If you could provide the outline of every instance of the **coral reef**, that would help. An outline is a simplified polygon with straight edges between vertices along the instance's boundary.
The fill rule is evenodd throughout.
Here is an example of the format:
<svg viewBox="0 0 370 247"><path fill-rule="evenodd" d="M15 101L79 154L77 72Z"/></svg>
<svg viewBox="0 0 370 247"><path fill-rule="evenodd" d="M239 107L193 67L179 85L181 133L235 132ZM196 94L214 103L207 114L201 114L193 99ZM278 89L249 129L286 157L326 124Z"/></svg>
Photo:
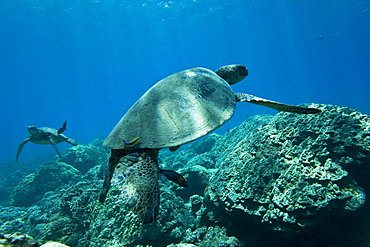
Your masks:
<svg viewBox="0 0 370 247"><path fill-rule="evenodd" d="M224 227L215 226L215 227L210 226L210 227L203 226L203 227L198 228L194 231L192 232L188 231L185 233L184 240L188 243L194 243L196 246L201 247L215 246L222 247L237 247L242 246L240 242L237 238L233 236L229 237L226 234L226 228Z"/></svg>
<svg viewBox="0 0 370 247"><path fill-rule="evenodd" d="M226 141L230 148L220 153L216 166L218 170L212 177L206 191L207 207L210 211L214 210L213 216L221 218L227 215L220 213L224 210L239 217L256 216L275 230L284 231L296 230L302 227L320 224L326 215L344 214L359 209L365 202L365 190L358 185L357 179L361 180L357 173L352 174L349 170L366 169L365 164L369 162L370 152L370 118L346 107L328 106L321 106L323 112L319 115L301 115L286 113L279 113L264 125L248 133L243 126L234 129L231 134L240 138L228 138L228 134L214 145L216 150L218 146L224 146Z"/></svg>
<svg viewBox="0 0 370 247"><path fill-rule="evenodd" d="M96 166L101 164L106 163L109 157L109 154L106 149L98 146L92 145L79 145L65 150L62 155L63 159L57 156L57 161L62 161L71 165L81 172L81 174L85 174L90 169Z"/></svg>
<svg viewBox="0 0 370 247"><path fill-rule="evenodd" d="M29 175L24 178L13 191L10 197L10 205L15 206L31 206L35 202L40 199L41 199L45 192L52 191L63 185L71 184L77 182L80 178L80 174L78 170L67 164L62 162L58 162L52 161L53 162L48 162L40 166L36 171L36 172Z"/></svg>
<svg viewBox="0 0 370 247"><path fill-rule="evenodd" d="M1 169L0 170L0 205L4 205L4 206L9 204L9 197L14 189L24 177L35 171L38 167L40 163L34 162L26 162L20 161L16 162L13 160L9 160L0 164Z"/></svg>
<svg viewBox="0 0 370 247"><path fill-rule="evenodd" d="M57 242L49 241L46 243L41 245L38 241L34 240L34 238L26 234L24 234L20 232L14 232L16 233L8 234L1 234L0 232L0 246L3 247L68 247L68 246Z"/></svg>
<svg viewBox="0 0 370 247"><path fill-rule="evenodd" d="M17 233L7 234L1 234L0 232L0 246L4 246L25 247L37 247L41 245L30 236L26 234L21 234L23 233L15 232Z"/></svg>
<svg viewBox="0 0 370 247"><path fill-rule="evenodd" d="M7 232L5 233L20 231L24 232L32 236L36 239L42 242L52 239L73 246L78 246L78 242L83 238L85 233L89 227L94 206L98 202L96 200L101 184L98 180L91 181L82 181L66 189L62 189L54 192L50 191L44 194L43 198L30 207L5 207L1 208L0 221L0 232Z"/></svg>
<svg viewBox="0 0 370 247"><path fill-rule="evenodd" d="M65 151L63 162L49 162L41 166L32 174L23 179L14 190L10 198L12 206L0 208L0 232L7 233L24 232L40 243L52 240L76 247L141 246L219 246L368 246L370 240L368 236L370 217L365 199L370 187L367 175L370 171L370 118L350 108L327 105L314 105L324 110L320 115L301 115L281 112L275 116L263 115L252 117L224 135L211 134L194 143L185 145L175 152L161 150L159 157L160 168L175 170L184 175L189 184L189 188L182 188L160 175L161 202L158 219L153 224L143 225L135 213L128 210L118 188L113 186L103 204L97 200L109 152L101 146L102 140L97 140L90 144L73 147Z"/></svg>

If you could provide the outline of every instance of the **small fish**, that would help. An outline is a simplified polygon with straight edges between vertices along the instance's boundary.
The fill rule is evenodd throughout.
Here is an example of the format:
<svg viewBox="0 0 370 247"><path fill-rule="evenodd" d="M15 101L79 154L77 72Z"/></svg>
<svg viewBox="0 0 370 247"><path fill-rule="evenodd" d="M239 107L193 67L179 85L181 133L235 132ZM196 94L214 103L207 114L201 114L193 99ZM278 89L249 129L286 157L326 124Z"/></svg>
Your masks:
<svg viewBox="0 0 370 247"><path fill-rule="evenodd" d="M322 40L325 36L324 35L320 35L318 38L318 40Z"/></svg>
<svg viewBox="0 0 370 247"><path fill-rule="evenodd" d="M131 146L135 144L141 137L137 137L135 138L129 142L127 142L123 141L124 145L129 146Z"/></svg>
<svg viewBox="0 0 370 247"><path fill-rule="evenodd" d="M168 179L174 182L180 186L183 187L188 187L188 184L184 177L180 174L174 171L170 170L165 170L161 169L158 171L167 177L167 179Z"/></svg>
<svg viewBox="0 0 370 247"><path fill-rule="evenodd" d="M64 122L62 127L58 129L57 133L60 134L64 132L66 129L67 131L66 127L66 123L67 125L66 121Z"/></svg>

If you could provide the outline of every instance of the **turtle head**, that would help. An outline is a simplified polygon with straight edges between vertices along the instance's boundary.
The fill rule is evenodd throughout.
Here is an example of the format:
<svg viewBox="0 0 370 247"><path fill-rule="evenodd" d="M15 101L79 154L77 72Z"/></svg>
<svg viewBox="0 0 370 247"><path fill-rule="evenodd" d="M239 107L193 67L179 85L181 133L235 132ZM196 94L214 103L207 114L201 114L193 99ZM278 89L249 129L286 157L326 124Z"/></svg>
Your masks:
<svg viewBox="0 0 370 247"><path fill-rule="evenodd" d="M215 73L227 82L228 82L229 85L232 85L239 82L245 78L247 75L248 77L248 72L247 68L244 65L234 64L233 65L229 65L223 66L216 70Z"/></svg>
<svg viewBox="0 0 370 247"><path fill-rule="evenodd" d="M28 126L27 129L29 133L29 134L34 135L32 134L37 134L38 133L38 129L34 126Z"/></svg>

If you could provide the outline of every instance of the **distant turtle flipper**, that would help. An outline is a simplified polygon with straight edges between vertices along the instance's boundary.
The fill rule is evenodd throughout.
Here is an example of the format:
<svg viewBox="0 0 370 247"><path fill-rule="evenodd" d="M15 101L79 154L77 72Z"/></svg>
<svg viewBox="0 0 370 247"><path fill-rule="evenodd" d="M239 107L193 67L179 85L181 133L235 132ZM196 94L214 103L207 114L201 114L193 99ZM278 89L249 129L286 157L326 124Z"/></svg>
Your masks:
<svg viewBox="0 0 370 247"><path fill-rule="evenodd" d="M53 136L49 136L50 143L53 147L60 158L62 159L62 156L57 148L57 147L56 143L52 137Z"/></svg>
<svg viewBox="0 0 370 247"><path fill-rule="evenodd" d="M290 105L285 104L265 99L249 94L243 93L235 93L236 101L239 102L246 102L255 104L271 108L280 111L290 112L302 114L314 114L319 113L322 111L320 109L314 108L308 108Z"/></svg>
<svg viewBox="0 0 370 247"><path fill-rule="evenodd" d="M74 146L78 145L77 144L77 141L73 140L75 139L68 138L67 137L66 142Z"/></svg>
<svg viewBox="0 0 370 247"><path fill-rule="evenodd" d="M16 161L17 163L20 154L24 146L29 140L29 138L28 138L24 140L20 143L20 144L17 151L16 157Z"/></svg>
<svg viewBox="0 0 370 247"><path fill-rule="evenodd" d="M65 121L62 126L62 127L58 129L57 133L59 134L63 133L66 129L66 126L67 122Z"/></svg>
<svg viewBox="0 0 370 247"><path fill-rule="evenodd" d="M120 158L120 159L113 172L111 180L111 185L118 188L121 192L122 198L128 208L138 214L139 217L142 218L144 225L153 222L157 217L159 210L159 202L160 198L159 194L158 173L159 171L157 158L158 156L158 151L151 149L141 149ZM107 175L111 175L111 173L107 173ZM101 197L103 197L103 193L101 193ZM106 187L106 181L104 185Z"/></svg>

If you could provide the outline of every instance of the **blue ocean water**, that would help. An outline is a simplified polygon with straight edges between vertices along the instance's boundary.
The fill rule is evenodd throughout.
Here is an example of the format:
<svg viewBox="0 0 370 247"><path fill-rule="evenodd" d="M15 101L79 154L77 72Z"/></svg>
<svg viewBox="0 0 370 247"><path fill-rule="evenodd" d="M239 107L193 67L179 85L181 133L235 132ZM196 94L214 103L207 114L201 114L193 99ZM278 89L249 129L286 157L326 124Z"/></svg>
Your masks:
<svg viewBox="0 0 370 247"><path fill-rule="evenodd" d="M66 119L68 123L65 134L83 144L106 137L120 118L146 90L159 80L175 72L198 66L214 69L227 64L238 63L247 65L250 76L233 87L235 91L244 92L290 104L311 103L325 103L352 107L366 114L370 113L369 83L370 73L370 1L328 0L324 1L312 0L222 0L123 1L111 0L1 0L0 5L0 89L1 114L0 163L14 159L19 143L28 136L26 126L31 125L59 128ZM216 132L221 133L236 126L248 117L258 114L273 114L277 112L260 106L239 103L234 117ZM20 157L21 161L37 160L46 161L54 158L55 153L51 146L27 144ZM67 148L69 144L59 144L60 152Z"/></svg>

